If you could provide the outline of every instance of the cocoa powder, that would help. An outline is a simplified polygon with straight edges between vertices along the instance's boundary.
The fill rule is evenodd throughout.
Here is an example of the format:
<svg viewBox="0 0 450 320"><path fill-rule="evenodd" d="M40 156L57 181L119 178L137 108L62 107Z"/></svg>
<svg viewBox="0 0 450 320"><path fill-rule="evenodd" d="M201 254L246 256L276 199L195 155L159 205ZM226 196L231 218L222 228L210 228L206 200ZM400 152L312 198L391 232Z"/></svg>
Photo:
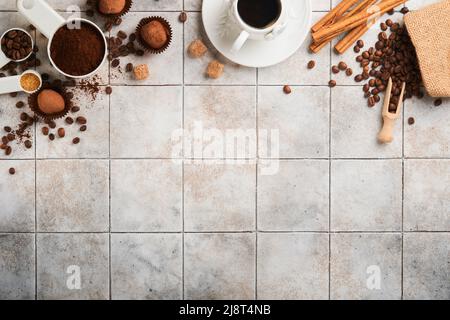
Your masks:
<svg viewBox="0 0 450 320"><path fill-rule="evenodd" d="M89 24L82 22L79 29L70 29L66 26L61 27L54 35L51 43L50 52L52 60L61 71L73 76L81 76L86 75L92 72L101 64L106 50L102 36L97 29Z"/></svg>

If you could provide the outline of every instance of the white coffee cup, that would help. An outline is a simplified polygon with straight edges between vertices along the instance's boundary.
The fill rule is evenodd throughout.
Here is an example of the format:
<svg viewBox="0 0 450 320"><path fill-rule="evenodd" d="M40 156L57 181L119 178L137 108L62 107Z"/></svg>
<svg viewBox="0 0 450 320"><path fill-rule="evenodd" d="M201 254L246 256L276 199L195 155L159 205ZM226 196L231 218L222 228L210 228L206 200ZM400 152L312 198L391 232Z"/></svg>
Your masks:
<svg viewBox="0 0 450 320"><path fill-rule="evenodd" d="M49 40L47 48L48 56L51 63L56 70L64 76L77 79L80 78L85 78L95 74L106 60L107 54L107 43L105 35L99 27L94 23L86 19L78 18L74 18L67 20L65 19L58 13L44 0L17 0L17 7L19 12ZM52 59L50 50L53 37L58 30L65 25L74 24L80 24L85 23L90 25L97 29L102 37L104 44L105 52L102 61L97 68L88 74L79 76L71 75L68 74L59 69ZM81 60L84 57L80 57Z"/></svg>
<svg viewBox="0 0 450 320"><path fill-rule="evenodd" d="M278 16L271 24L264 28L257 28L250 25L243 20L239 12L238 7L239 0L233 0L232 4L230 8L230 16L232 21L238 26L241 31L238 37L234 42L231 49L232 54L238 52L249 39L263 41L267 41L272 40L279 36L285 29L289 20L289 0L278 0L280 8Z"/></svg>

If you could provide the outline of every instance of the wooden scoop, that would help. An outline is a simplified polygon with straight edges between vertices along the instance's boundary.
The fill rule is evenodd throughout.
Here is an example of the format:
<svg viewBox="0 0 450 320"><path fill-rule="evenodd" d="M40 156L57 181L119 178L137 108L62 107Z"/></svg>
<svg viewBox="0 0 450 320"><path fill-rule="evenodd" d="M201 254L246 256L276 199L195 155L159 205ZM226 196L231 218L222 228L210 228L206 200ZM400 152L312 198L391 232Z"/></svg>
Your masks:
<svg viewBox="0 0 450 320"><path fill-rule="evenodd" d="M403 103L403 99L406 83L403 83L401 93L399 98L397 107L395 113L389 111L390 100L392 89L392 78L390 78L388 84L385 94L385 98L383 107L382 112L383 122L383 126L381 130L378 135L378 141L385 144L387 143L391 143L394 139L393 135L393 131L395 126L395 122L400 116L402 108Z"/></svg>

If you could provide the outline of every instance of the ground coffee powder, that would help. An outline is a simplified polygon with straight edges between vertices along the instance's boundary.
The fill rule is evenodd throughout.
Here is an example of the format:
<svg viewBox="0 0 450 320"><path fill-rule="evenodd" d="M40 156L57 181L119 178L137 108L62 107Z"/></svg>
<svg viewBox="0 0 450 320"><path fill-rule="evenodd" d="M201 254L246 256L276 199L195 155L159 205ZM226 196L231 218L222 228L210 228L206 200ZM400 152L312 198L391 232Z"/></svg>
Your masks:
<svg viewBox="0 0 450 320"><path fill-rule="evenodd" d="M53 61L60 70L72 76L81 76L86 75L92 72L101 64L106 50L102 36L96 28L86 23L81 23L81 27L77 29L69 29L66 25L60 28L53 37L50 49L50 53Z"/></svg>

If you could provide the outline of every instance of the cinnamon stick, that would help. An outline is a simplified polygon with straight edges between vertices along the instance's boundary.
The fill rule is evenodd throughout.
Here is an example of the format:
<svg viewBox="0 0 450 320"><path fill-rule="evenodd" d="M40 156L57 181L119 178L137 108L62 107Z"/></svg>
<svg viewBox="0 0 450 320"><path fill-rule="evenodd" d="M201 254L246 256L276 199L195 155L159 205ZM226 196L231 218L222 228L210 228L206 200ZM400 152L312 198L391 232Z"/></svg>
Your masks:
<svg viewBox="0 0 450 320"><path fill-rule="evenodd" d="M350 11L344 16L339 17L338 20L345 18L347 18L366 9L372 5L379 0L363 0L358 4ZM311 52L316 53L318 52L330 42L330 41L335 38L332 36L320 42L312 42L309 48Z"/></svg>
<svg viewBox="0 0 450 320"><path fill-rule="evenodd" d="M359 26L350 31L349 33L336 44L334 48L337 53L342 54L347 50L360 38L366 33L375 22L375 18L373 20ZM366 10L371 10L369 9L377 0L366 0L364 6L358 8L359 12Z"/></svg>
<svg viewBox="0 0 450 320"><path fill-rule="evenodd" d="M339 17L355 4L361 0L342 0L340 3L321 19L315 24L311 27L311 32L316 32L321 28L332 22L337 18Z"/></svg>
<svg viewBox="0 0 450 320"><path fill-rule="evenodd" d="M379 16L396 7L401 4L406 2L406 0L386 0L378 5L379 10L376 12L370 12L364 11L356 14L346 19L343 19L329 26L325 26L312 34L312 37L315 42L320 42L329 37L330 36L337 36L344 32L351 30L356 27L366 22L370 19L373 19Z"/></svg>

